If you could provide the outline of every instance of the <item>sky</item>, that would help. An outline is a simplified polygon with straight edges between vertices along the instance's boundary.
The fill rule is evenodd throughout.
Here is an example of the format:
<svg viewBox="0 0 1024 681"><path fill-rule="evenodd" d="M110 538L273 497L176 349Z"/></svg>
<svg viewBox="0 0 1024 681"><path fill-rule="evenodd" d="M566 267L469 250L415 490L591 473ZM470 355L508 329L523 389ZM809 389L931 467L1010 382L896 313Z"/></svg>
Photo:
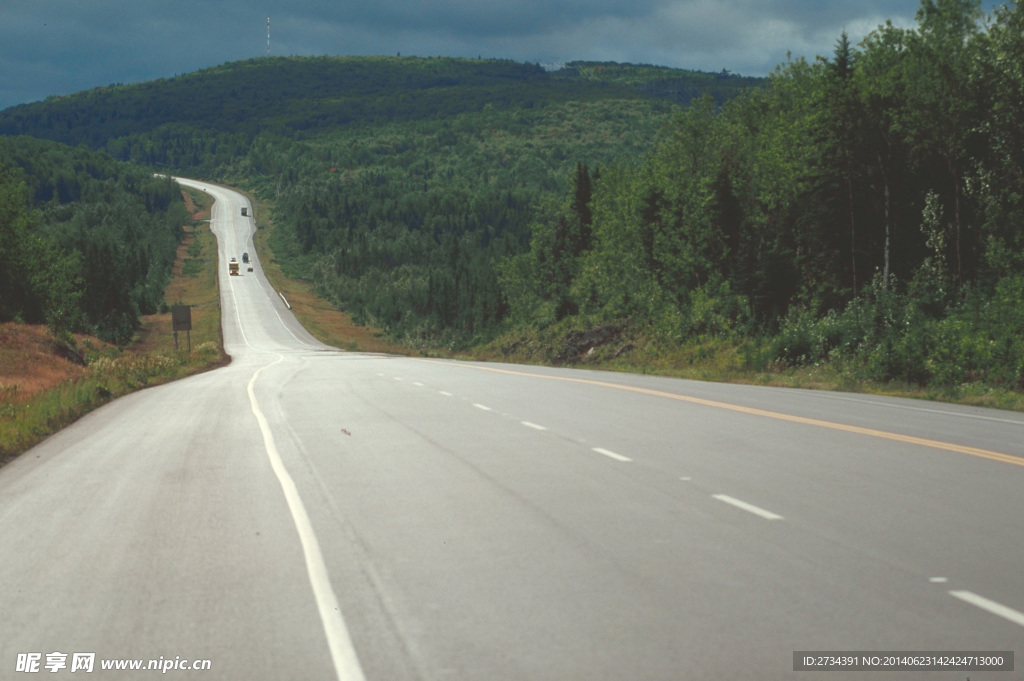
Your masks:
<svg viewBox="0 0 1024 681"><path fill-rule="evenodd" d="M725 69L741 75L765 76L786 59L830 54L844 29L854 44L887 19L899 26L911 27L921 0L358 0L172 0L0 0L0 108L116 83L131 83L178 75L228 62L267 55L267 20L270 16L270 55L401 55L499 58L552 65L577 60L629 62L717 72ZM987 10L996 3L983 0Z"/></svg>

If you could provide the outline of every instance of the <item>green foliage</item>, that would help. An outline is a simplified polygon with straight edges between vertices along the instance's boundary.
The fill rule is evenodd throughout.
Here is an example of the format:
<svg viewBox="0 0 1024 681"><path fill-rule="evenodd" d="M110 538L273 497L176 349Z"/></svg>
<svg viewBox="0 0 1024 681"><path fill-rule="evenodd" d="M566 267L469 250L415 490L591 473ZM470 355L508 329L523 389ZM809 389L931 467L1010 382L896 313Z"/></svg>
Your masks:
<svg viewBox="0 0 1024 681"><path fill-rule="evenodd" d="M0 243L3 247L0 251L0 320L21 319L25 321L41 321L32 318L41 312L43 293L36 288L37 272L41 267L45 270L47 262L45 256L47 243L38 234L38 216L29 211L27 189L19 175L9 169L0 166Z"/></svg>
<svg viewBox="0 0 1024 681"><path fill-rule="evenodd" d="M104 154L25 137L0 138L0 179L0 233L4 246L0 258L0 319L49 324L58 338L67 338L72 331L88 331L120 345L128 342L137 328L139 315L155 312L160 304L186 217L176 182L154 177L143 169L115 162Z"/></svg>
<svg viewBox="0 0 1024 681"><path fill-rule="evenodd" d="M854 378L876 381L898 381L951 389L973 381L1020 390L1024 385L1024 277L1017 275L1000 280L992 296L979 296L975 291L965 291L960 300L943 308L943 316L937 319L926 306L930 299L894 291L894 284L884 288L878 279L842 311L832 311L820 318L804 310L794 310L787 318L774 342L773 355L789 365L802 365L828 361L843 365Z"/></svg>
<svg viewBox="0 0 1024 681"><path fill-rule="evenodd" d="M543 90L534 91L529 107L521 103L504 108L487 105L481 110L443 119L340 129L300 143L269 134L258 138L248 159L236 171L253 178L258 191L273 195L280 235L274 249L288 261L287 269L314 281L318 291L360 320L371 322L419 345L463 343L490 335L516 305L533 307L535 294L550 302L554 317L576 312L574 297L563 286L573 278L576 259L589 245L589 196L595 173L581 158L600 164L622 159L639 160L648 151L669 111L662 102L640 98L558 102L540 100ZM499 262L520 253L526 258L520 265L532 268L523 279L524 293L517 303L501 286ZM530 223L547 214L566 217L553 234L534 236L535 250L527 251ZM556 197L571 188L572 196L561 206Z"/></svg>
<svg viewBox="0 0 1024 681"><path fill-rule="evenodd" d="M598 80L576 77L572 69L561 75L549 73L538 66L503 60L395 57L269 57L227 64L189 74L133 85L114 85L0 111L0 135L30 135L109 151L115 158L195 172L211 172L246 156L253 141L264 131L296 141L339 129L442 120L486 109L528 109L569 102L603 101L608 99L650 101L653 96L619 80ZM711 79L706 86L715 87L719 97L757 84L757 79ZM690 72L673 70L674 78L687 77ZM691 77L706 79L703 73Z"/></svg>

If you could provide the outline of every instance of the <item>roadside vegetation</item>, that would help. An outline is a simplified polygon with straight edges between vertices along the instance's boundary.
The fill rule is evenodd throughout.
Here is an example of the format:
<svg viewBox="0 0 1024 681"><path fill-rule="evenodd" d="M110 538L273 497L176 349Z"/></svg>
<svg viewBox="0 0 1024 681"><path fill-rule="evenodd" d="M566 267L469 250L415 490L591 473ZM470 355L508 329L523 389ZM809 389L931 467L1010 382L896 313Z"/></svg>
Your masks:
<svg viewBox="0 0 1024 681"><path fill-rule="evenodd" d="M184 238L171 267L173 276L163 295L170 304L192 305L192 352L186 352L186 339L181 332L176 350L168 311L141 316L134 342L123 348L93 336L77 333L60 333L44 325L7 322L0 325L0 465L101 405L131 392L220 366L226 361L220 341L220 321L216 273L216 242L203 218L209 218L209 199L200 192L188 192L187 206L194 219L182 227Z"/></svg>
<svg viewBox="0 0 1024 681"><path fill-rule="evenodd" d="M300 278L289 277L283 272L279 259L271 245L275 228L272 205L266 202L256 202L254 207L259 228L254 239L264 273L276 291L282 294L298 320L312 335L325 344L345 350L357 352L379 352L405 355L412 354L414 350L388 339L383 331L372 326L355 323L350 315L316 294L311 283Z"/></svg>
<svg viewBox="0 0 1024 681"><path fill-rule="evenodd" d="M1014 5L985 18L973 0L923 1L913 29L882 25L857 48L841 35L831 57L782 64L765 87L718 107L707 99L678 114L650 157L637 166L617 165L578 177L557 211L532 225L530 249L497 265L511 312L494 348L508 357L581 364L605 357L622 367L677 365L683 370L722 378L738 374L772 382L804 381L853 388L875 384L928 396L1014 407L1024 386L1024 155L1024 81L1013 55L1024 48L1021 11Z"/></svg>

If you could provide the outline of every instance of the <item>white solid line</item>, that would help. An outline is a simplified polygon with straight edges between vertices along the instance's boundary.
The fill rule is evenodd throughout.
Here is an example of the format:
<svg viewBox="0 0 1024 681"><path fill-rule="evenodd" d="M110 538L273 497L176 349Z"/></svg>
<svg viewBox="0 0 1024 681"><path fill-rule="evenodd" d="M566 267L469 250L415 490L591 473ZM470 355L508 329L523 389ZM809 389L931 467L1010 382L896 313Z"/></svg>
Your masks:
<svg viewBox="0 0 1024 681"><path fill-rule="evenodd" d="M714 498L769 520L777 520L784 518L781 516L748 503L723 494L717 494L712 496Z"/></svg>
<svg viewBox="0 0 1024 681"><path fill-rule="evenodd" d="M990 612L1020 626L1024 627L1024 614L1018 611L991 600L968 591L960 590L962 591L948 591L950 595Z"/></svg>
<svg viewBox="0 0 1024 681"><path fill-rule="evenodd" d="M827 395L825 399L832 399L860 403L887 409L901 409L929 413L938 414L943 416L965 418L998 422L1011 424L1019 426L1024 424L1019 420L1007 419L975 414L968 414L945 410L916 407L901 404L885 403L877 401L831 395Z"/></svg>
<svg viewBox="0 0 1024 681"><path fill-rule="evenodd" d="M450 397L454 395L453 394L449 392L445 391L439 391L439 394Z"/></svg>
<svg viewBox="0 0 1024 681"><path fill-rule="evenodd" d="M547 430L547 428L543 426L527 421L521 421L521 424L525 426L536 430L543 431Z"/></svg>
<svg viewBox="0 0 1024 681"><path fill-rule="evenodd" d="M591 450L613 459L623 462L630 462L633 460L631 458L621 455L609 450L600 447L596 447Z"/></svg>
<svg viewBox="0 0 1024 681"><path fill-rule="evenodd" d="M493 411L491 408L484 405L478 403L474 403L473 406L479 409L486 411Z"/></svg>
<svg viewBox="0 0 1024 681"><path fill-rule="evenodd" d="M425 385L421 382L415 381L414 380L413 385L421 387L422 387Z"/></svg>
<svg viewBox="0 0 1024 681"><path fill-rule="evenodd" d="M247 389L252 412L256 418L263 437L268 458L281 486L301 543L311 585L327 640L338 681L365 681L365 677L330 581L319 543L294 481L286 469L277 450L272 432L255 396L254 385L261 372L266 368L283 360L280 355L277 361L256 371L250 380Z"/></svg>

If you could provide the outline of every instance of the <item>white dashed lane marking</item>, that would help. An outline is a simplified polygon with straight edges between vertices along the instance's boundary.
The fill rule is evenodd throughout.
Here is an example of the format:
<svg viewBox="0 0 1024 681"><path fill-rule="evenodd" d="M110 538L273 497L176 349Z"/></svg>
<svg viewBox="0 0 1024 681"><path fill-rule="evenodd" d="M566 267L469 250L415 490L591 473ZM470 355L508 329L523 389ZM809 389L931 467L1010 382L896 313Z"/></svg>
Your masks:
<svg viewBox="0 0 1024 681"><path fill-rule="evenodd" d="M593 451L615 460L622 462L631 462L632 459L607 449L599 447L596 447L591 450Z"/></svg>
<svg viewBox="0 0 1024 681"><path fill-rule="evenodd" d="M992 600L966 590L948 591L951 596L1020 626L1024 628L1024 613ZM713 494L712 498L768 520L784 520L783 516L725 494ZM633 462L631 458L601 447L593 447L592 451L620 462ZM519 424L538 431L548 430L545 426L522 419ZM354 659L354 654L350 653L351 657L349 664L355 666L357 676L361 671L358 666L358 661ZM472 405L482 411L493 412L491 407L478 403ZM948 579L944 577L932 577L929 581L933 583L947 583ZM454 397L453 393L439 389L438 394L448 397ZM690 476L679 476L680 481L692 481ZM414 380L413 385L424 387L423 383ZM338 663L338 657L345 657L343 653L336 656L336 666ZM395 376L394 381L403 381L401 377ZM385 377L384 373L377 373L378 376Z"/></svg>
<svg viewBox="0 0 1024 681"><path fill-rule="evenodd" d="M740 500L724 494L715 494L713 498L769 520L781 520L783 517L774 513Z"/></svg>

